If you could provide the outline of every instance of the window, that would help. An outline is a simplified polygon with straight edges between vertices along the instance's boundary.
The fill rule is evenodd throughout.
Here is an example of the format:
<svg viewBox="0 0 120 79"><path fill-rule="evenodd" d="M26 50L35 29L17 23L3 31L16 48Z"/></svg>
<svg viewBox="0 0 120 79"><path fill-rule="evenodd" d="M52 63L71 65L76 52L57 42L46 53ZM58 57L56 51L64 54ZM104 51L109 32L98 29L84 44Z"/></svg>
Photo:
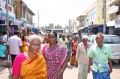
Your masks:
<svg viewBox="0 0 120 79"><path fill-rule="evenodd" d="M120 38L117 36L104 36L104 41L102 41L106 44L120 44Z"/></svg>
<svg viewBox="0 0 120 79"><path fill-rule="evenodd" d="M95 19L96 15L96 8L95 8L91 10L88 15L89 15L89 21L93 21Z"/></svg>
<svg viewBox="0 0 120 79"><path fill-rule="evenodd" d="M12 6L12 0L8 0L8 4Z"/></svg>
<svg viewBox="0 0 120 79"><path fill-rule="evenodd" d="M6 3L6 0L2 0L5 1Z"/></svg>
<svg viewBox="0 0 120 79"><path fill-rule="evenodd" d="M8 4L12 6L12 1L14 0L8 0ZM2 0L5 2L6 2L6 0Z"/></svg>

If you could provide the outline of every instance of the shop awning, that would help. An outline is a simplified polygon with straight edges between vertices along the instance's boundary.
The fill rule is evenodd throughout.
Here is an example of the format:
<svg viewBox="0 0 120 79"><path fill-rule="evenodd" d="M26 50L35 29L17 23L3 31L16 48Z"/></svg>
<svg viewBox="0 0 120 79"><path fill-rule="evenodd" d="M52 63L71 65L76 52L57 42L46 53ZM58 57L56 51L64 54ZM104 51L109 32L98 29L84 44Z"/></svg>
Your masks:
<svg viewBox="0 0 120 79"><path fill-rule="evenodd" d="M119 4L120 0L112 0L106 5L109 6L115 5Z"/></svg>

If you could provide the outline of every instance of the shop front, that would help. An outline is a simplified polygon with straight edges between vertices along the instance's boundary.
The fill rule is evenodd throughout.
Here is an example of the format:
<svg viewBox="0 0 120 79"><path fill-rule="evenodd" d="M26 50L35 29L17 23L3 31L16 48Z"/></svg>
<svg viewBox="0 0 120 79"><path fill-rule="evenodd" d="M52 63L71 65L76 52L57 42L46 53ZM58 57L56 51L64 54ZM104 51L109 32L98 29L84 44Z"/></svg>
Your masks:
<svg viewBox="0 0 120 79"><path fill-rule="evenodd" d="M109 27L109 34L113 35L115 31L115 21L108 21L107 23L106 21L107 27L108 29Z"/></svg>
<svg viewBox="0 0 120 79"><path fill-rule="evenodd" d="M118 20L115 20L115 35L120 35L120 19L116 19Z"/></svg>
<svg viewBox="0 0 120 79"><path fill-rule="evenodd" d="M3 0L1 0L0 5L0 32L7 32L7 28L11 33L11 26L8 28L7 27L7 20L6 7L6 2ZM8 6L8 15L9 21L9 25L12 25L14 24L15 15L13 10L13 6L9 5Z"/></svg>

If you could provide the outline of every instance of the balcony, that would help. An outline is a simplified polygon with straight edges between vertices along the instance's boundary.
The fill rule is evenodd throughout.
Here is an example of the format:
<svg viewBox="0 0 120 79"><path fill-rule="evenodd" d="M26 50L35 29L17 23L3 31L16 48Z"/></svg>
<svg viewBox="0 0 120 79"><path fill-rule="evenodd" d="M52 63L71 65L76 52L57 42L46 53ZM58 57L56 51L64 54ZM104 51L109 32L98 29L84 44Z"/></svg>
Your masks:
<svg viewBox="0 0 120 79"><path fill-rule="evenodd" d="M120 4L120 0L112 0L106 5L111 6Z"/></svg>
<svg viewBox="0 0 120 79"><path fill-rule="evenodd" d="M81 15L77 17L78 22L80 20L86 19L84 18L88 16L86 15Z"/></svg>

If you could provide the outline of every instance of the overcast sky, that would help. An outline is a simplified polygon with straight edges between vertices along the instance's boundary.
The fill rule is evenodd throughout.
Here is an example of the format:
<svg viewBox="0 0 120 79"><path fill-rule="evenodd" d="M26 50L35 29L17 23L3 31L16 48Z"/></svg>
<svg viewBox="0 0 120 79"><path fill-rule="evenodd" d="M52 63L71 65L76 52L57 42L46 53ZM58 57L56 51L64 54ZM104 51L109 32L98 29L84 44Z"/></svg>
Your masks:
<svg viewBox="0 0 120 79"><path fill-rule="evenodd" d="M35 22L37 27L38 23L38 9L39 11L39 25L42 26L48 25L50 23L54 23L54 25L57 25L58 24L63 26L67 24L68 26L68 20L70 19L74 19L81 14L83 14L81 13L91 5L89 4L91 4L96 0L23 0L28 6L35 14L33 21L34 19L34 24Z"/></svg>

